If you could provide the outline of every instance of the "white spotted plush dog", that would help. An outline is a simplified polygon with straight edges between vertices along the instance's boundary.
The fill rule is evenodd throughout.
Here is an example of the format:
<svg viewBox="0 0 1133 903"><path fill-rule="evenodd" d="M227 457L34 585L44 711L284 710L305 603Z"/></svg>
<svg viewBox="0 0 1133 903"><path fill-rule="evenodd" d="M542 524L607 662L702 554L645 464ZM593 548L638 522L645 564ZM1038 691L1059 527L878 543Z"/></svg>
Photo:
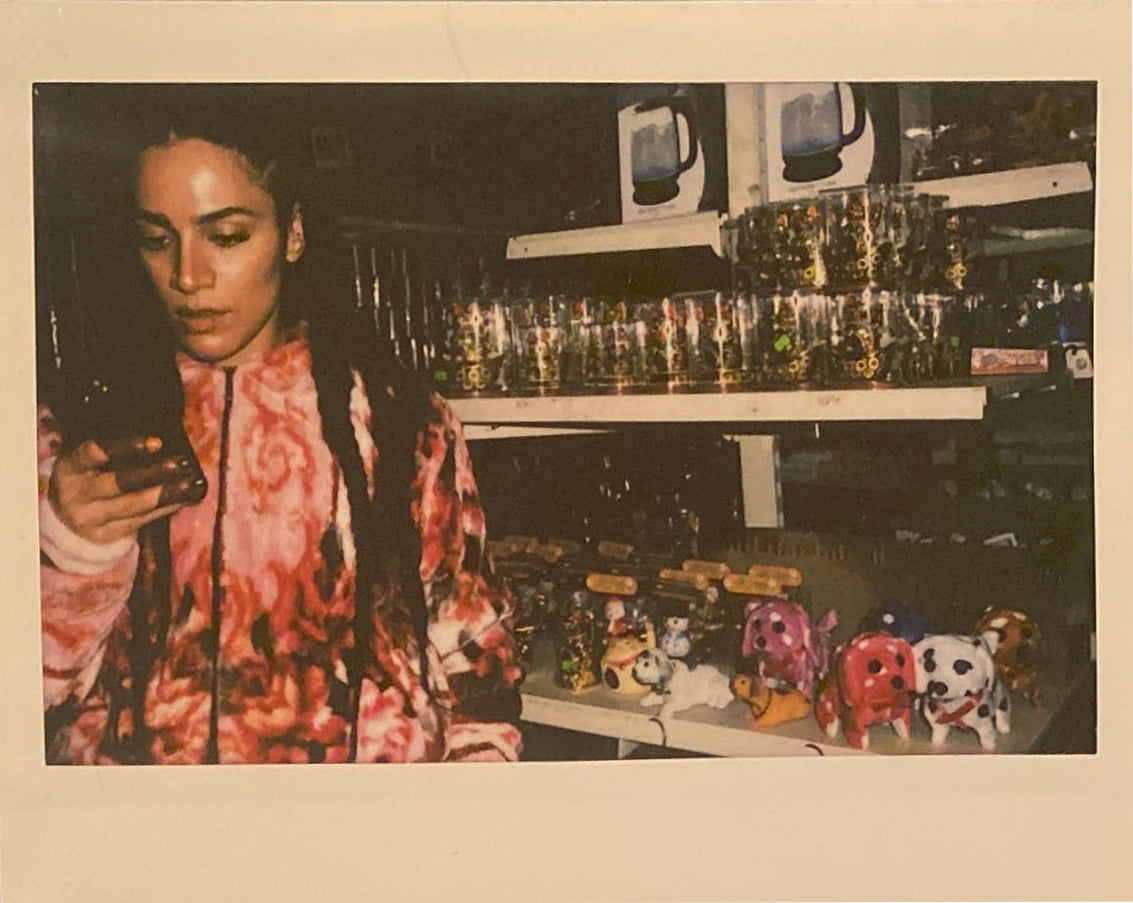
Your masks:
<svg viewBox="0 0 1133 903"><path fill-rule="evenodd" d="M917 693L922 694L922 713L931 726L933 746L943 745L952 727L976 732L983 750L995 749L997 734L1007 734L1010 730L1010 700L1006 686L998 679L993 657L999 639L995 631L988 631L978 637L954 635L929 635L914 645Z"/></svg>
<svg viewBox="0 0 1133 903"><path fill-rule="evenodd" d="M733 698L729 679L714 666L700 665L690 669L684 662L674 660L660 649L647 649L638 654L633 667L633 678L652 690L640 701L643 706L662 705L658 716L662 719L698 705L708 705L715 708L725 708Z"/></svg>

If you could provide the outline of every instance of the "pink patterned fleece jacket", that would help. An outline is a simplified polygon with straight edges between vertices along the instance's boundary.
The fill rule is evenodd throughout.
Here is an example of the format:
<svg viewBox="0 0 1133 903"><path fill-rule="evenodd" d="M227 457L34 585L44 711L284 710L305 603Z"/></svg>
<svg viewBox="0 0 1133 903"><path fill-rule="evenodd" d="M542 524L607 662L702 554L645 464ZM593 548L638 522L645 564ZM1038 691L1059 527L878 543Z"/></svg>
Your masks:
<svg viewBox="0 0 1133 903"><path fill-rule="evenodd" d="M155 584L155 549L132 538L112 545L94 545L64 527L47 500L46 487L60 442L49 411L41 407L39 437L44 708L48 763L294 763L347 761L357 713L357 762L516 760L522 743L516 722L522 670L515 661L509 628L513 601L494 581L486 555L484 518L459 422L438 395L421 415L410 505L421 535L420 573L428 612L429 692L421 681L417 641L403 600L386 598L372 608L373 643L367 654L357 702L346 670L353 644L355 555L345 485L322 435L309 349L302 334L260 359L226 371L178 356L186 398L186 429L210 485L204 501L175 513L170 522L171 579L166 600ZM370 405L357 379L351 402L352 421L370 483L379 454L370 429ZM137 642L143 631L154 637L140 732L133 723ZM136 579L151 603L141 621L130 598Z"/></svg>

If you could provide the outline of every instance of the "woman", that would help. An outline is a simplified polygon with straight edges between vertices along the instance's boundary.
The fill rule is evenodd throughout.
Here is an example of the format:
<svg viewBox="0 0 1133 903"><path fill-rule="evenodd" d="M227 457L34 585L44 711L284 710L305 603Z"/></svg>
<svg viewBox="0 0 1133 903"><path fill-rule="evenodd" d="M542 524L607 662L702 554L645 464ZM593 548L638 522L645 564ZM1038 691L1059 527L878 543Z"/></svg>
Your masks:
<svg viewBox="0 0 1133 903"><path fill-rule="evenodd" d="M485 524L460 425L443 401L379 354L376 334L363 328L339 286L346 273L317 267L304 215L280 157L256 149L256 139L180 123L147 141L137 161L134 197L137 253L164 315L165 330L129 353L138 394L169 384L161 402L179 411L200 470L167 439L142 433L117 440L71 440L46 406L40 410L41 562L45 711L49 763L219 763L468 760L516 760L520 751L518 690L523 673L514 661L508 628L512 600L494 586L485 553Z"/></svg>

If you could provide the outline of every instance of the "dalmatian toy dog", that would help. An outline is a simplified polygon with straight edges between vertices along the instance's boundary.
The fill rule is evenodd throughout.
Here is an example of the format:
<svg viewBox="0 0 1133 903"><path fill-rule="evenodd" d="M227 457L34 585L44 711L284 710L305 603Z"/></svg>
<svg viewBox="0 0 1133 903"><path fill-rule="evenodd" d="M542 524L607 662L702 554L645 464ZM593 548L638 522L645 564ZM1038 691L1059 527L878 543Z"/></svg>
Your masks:
<svg viewBox="0 0 1133 903"><path fill-rule="evenodd" d="M997 734L1007 734L1010 730L1010 699L1006 686L998 677L993 657L998 644L998 634L989 630L978 637L955 635L928 635L914 646L916 669L916 690L922 697L922 713L932 728L932 744L937 747L944 743L952 727L977 732L982 749L989 751L995 749Z"/></svg>
<svg viewBox="0 0 1133 903"><path fill-rule="evenodd" d="M828 669L831 631L838 625L837 613L831 609L813 626L809 613L799 604L782 598L770 598L762 603L749 603L741 648L742 658L755 659L759 678L773 687L799 689L809 700L814 698L815 683L825 675Z"/></svg>
<svg viewBox="0 0 1133 903"><path fill-rule="evenodd" d="M725 708L733 698L729 679L714 666L700 665L691 669L683 662L671 659L666 653L658 649L646 649L638 654L633 667L633 678L651 690L641 701L642 706L662 706L657 716L662 719L698 705L708 705L714 708Z"/></svg>
<svg viewBox="0 0 1133 903"><path fill-rule="evenodd" d="M835 650L833 664L828 675L820 682L815 712L819 724L831 738L836 736L840 726L844 726L847 740L852 748L862 750L869 747L869 727L878 724L890 724L899 737L908 740L911 730L913 695L916 680L913 647L905 640L877 630L859 635Z"/></svg>

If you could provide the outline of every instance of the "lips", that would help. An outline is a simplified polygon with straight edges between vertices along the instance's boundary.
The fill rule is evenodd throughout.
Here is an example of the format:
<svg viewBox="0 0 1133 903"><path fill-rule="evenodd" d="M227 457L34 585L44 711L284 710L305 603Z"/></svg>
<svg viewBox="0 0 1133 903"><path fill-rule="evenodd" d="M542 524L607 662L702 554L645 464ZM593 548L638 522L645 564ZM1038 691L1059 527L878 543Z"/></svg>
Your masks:
<svg viewBox="0 0 1133 903"><path fill-rule="evenodd" d="M217 329L229 312L211 309L200 309L198 310L178 310L177 315L178 319L188 334L193 335L199 335L211 333Z"/></svg>

